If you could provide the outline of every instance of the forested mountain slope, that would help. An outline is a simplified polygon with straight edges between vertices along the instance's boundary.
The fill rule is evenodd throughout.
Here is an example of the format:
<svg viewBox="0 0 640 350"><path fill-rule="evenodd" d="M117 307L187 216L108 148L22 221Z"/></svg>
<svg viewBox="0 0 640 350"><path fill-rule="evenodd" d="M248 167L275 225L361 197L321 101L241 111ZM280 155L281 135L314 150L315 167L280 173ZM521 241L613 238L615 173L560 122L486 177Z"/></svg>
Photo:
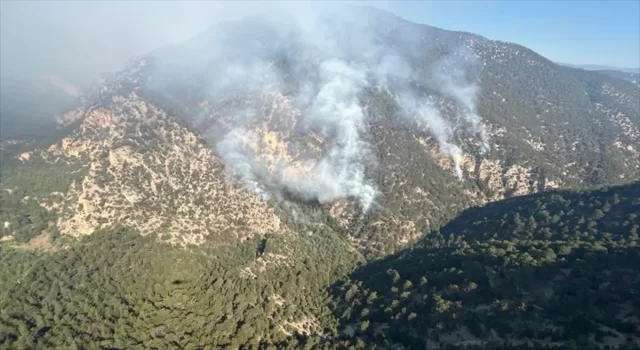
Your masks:
<svg viewBox="0 0 640 350"><path fill-rule="evenodd" d="M154 349L380 348L541 347L638 346L638 248L640 156L640 86L619 77L560 66L522 46L413 23L369 7L348 7L342 11L293 16L253 17L221 23L186 42L150 53L120 72L107 75L74 101L71 109L55 116L56 128L33 140L1 138L0 148L0 349L63 348Z"/></svg>
<svg viewBox="0 0 640 350"><path fill-rule="evenodd" d="M76 236L87 235L99 228L121 223L145 235L152 233L163 240L182 245L203 243L206 237L213 238L222 236L227 244L248 236L278 231L280 220L265 202L240 186L227 180L222 162L198 136L181 125L172 117L132 93L125 98L120 96L69 112L77 120L72 122L65 135L61 135L55 143L19 154L18 158L4 162L2 200L4 205L0 217L4 223L3 234L19 241L29 240L46 228L49 233Z"/></svg>
<svg viewBox="0 0 640 350"><path fill-rule="evenodd" d="M327 229L271 235L232 246L202 246L182 250L123 229L100 231L65 249L31 252L23 246L0 246L0 257L3 268L0 272L0 348L106 348L117 349L144 348L297 348L352 349L391 348L467 349L476 348L525 349L559 348L568 349L610 348L633 349L639 346L638 332L640 241L638 237L640 183L587 192L558 192L524 196L469 210L438 232L430 234L412 247L386 258L368 263L342 238Z"/></svg>
<svg viewBox="0 0 640 350"><path fill-rule="evenodd" d="M640 238L640 182L630 185L585 192L553 192L519 197L468 210L437 232L429 235L414 247L357 269L346 283L337 287L335 292L341 300L336 312L341 321L341 327L358 342L385 347L424 348L461 347L492 348L508 345L529 345L535 348L558 347L584 349L608 346L633 349L640 346L638 335L640 306Z"/></svg>
<svg viewBox="0 0 640 350"><path fill-rule="evenodd" d="M202 246L192 250L178 248L118 227L86 237L79 243L61 250L35 253L19 248L0 246L0 349L216 349L299 348L300 344L319 340L326 336L337 336L337 325L330 308L328 286L353 268L361 259L346 243L327 232L319 232L296 235L285 233L260 239L250 239L238 245L223 247Z"/></svg>
<svg viewBox="0 0 640 350"><path fill-rule="evenodd" d="M599 70L600 73L614 77L622 79L627 80L637 85L640 84L640 73L631 72L627 72L614 70Z"/></svg>
<svg viewBox="0 0 640 350"><path fill-rule="evenodd" d="M225 226L235 239L277 231L283 222L289 229L320 222L349 237L353 246L373 257L388 254L438 227L466 208L504 198L558 188L585 188L630 182L640 177L640 88L627 81L597 73L560 66L523 47L489 40L473 34L447 31L410 22L378 10L357 7L338 15L319 15L313 27L294 22L255 18L223 23L185 43L153 52L124 71L108 76L81 98L77 108L57 117L60 135L46 142L17 145L3 140L2 239L28 240L46 228L51 234L84 235L119 223L178 244L202 244L208 238L226 243ZM354 20L349 11L356 11L367 20ZM43 168L55 169L42 180ZM30 186L29 178L45 185Z"/></svg>

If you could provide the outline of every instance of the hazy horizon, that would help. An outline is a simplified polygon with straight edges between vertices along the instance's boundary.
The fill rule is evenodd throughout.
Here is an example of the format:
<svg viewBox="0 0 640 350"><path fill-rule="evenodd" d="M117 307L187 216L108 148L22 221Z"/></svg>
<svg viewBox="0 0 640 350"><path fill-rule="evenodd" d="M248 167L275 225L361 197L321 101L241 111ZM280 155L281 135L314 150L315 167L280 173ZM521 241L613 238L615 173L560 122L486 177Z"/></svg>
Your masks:
<svg viewBox="0 0 640 350"><path fill-rule="evenodd" d="M135 2L26 2L2 1L1 6L1 71L3 80L12 79L36 80L50 77L67 82L77 87L83 87L95 80L100 74L120 70L134 57L147 54L158 48L186 40L205 30L220 20L230 20L265 11L269 6L252 2ZM442 14L445 19L451 11L448 5L428 3L421 7L414 3L400 2L351 2L358 4L372 5L412 21L445 29L470 31L493 40L510 41L530 48L555 62L566 62L573 65L599 65L624 69L636 69L640 64L628 66L620 65L612 57L610 63L586 59L568 61L539 49L525 40L515 40L505 31L499 37L485 27L489 21L474 21L468 25L451 21L444 23L433 14ZM497 17L501 16L503 5L491 2L456 4L465 8L493 11ZM536 38L553 41L541 31ZM297 6L310 6L310 3L296 3ZM521 7L531 6L522 2ZM470 15L466 12L460 18ZM527 36L537 35L533 32Z"/></svg>

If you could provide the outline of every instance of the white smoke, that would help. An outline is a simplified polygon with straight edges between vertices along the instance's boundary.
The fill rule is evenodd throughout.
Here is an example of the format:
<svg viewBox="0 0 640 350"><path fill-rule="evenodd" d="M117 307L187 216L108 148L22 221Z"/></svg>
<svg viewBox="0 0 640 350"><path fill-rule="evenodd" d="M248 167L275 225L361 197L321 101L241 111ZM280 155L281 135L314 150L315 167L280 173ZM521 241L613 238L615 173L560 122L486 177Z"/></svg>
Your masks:
<svg viewBox="0 0 640 350"><path fill-rule="evenodd" d="M349 198L357 199L363 211L368 211L380 193L374 182L366 176L368 167L375 161L369 144L365 141L368 125L360 96L366 88L375 86L396 96L396 100L404 115L434 137L442 152L454 160L456 176L463 178L460 162L463 152L454 140L458 124L442 115L437 103L442 96L455 100L462 112L461 116L482 141L484 149L488 149L487 137L481 119L475 112L476 99L479 89L473 77L468 77L468 71L476 67L471 54L455 52L442 58L431 66L414 68L407 62L406 53L415 51L419 44L412 41L390 43L380 39L380 32L389 29L370 18L363 20L345 13L327 16L298 13L290 16L244 20L195 39L187 45L189 53L177 58L189 62L180 66L182 75L204 80L209 101L231 101L233 108L226 108L227 125L207 131L229 170L241 178L251 190L268 199L269 192L283 190L305 200L316 200L322 203ZM277 170L270 172L255 145L251 131L252 125L267 119L253 102L241 103L259 97L266 90L289 96L301 114L295 125L298 133L314 132L324 138L322 153L304 160L311 170L304 176L289 177ZM406 33L403 38L421 38L418 33ZM416 85L430 87L431 93L416 89Z"/></svg>
<svg viewBox="0 0 640 350"><path fill-rule="evenodd" d="M420 124L425 125L428 130L434 135L443 153L448 154L454 160L454 167L456 174L459 179L462 179L463 174L460 164L460 160L462 156L462 149L453 143L452 139L454 130L450 123L443 118L438 110L428 103L420 106L416 111L416 117Z"/></svg>
<svg viewBox="0 0 640 350"><path fill-rule="evenodd" d="M247 187L262 198L266 200L271 197L260 180L260 175L265 173L265 170L260 168L260 164L255 161L255 155L252 155L249 145L250 140L247 131L240 128L229 131L220 141L215 144L217 151L222 157L227 167L238 176L242 177Z"/></svg>
<svg viewBox="0 0 640 350"><path fill-rule="evenodd" d="M321 62L319 69L319 90L305 114L305 121L310 128L319 129L324 136L331 136L329 147L325 155L312 170L312 177L293 180L283 179L282 183L287 189L307 199L316 199L322 203L349 197L358 198L364 211L368 210L377 195L377 189L365 180L365 165L361 162L364 154L368 153L368 145L359 137L365 130L364 114L358 96L360 92L366 85L366 71L337 59Z"/></svg>
<svg viewBox="0 0 640 350"><path fill-rule="evenodd" d="M417 94L409 88L412 80L421 75L411 68L404 58L396 55L386 55L376 69L379 76L379 80L382 88L387 89L391 80L395 83L393 89L396 94L396 100L401 108L405 117L415 121L420 128L429 132L436 140L442 152L452 158L456 175L460 180L464 177L460 162L463 154L462 150L454 141L456 126L443 117L437 105L438 100L436 96L426 96L422 94ZM482 126L480 118L474 119L471 115L475 109L475 97L478 91L477 85L470 83L461 75L451 80L441 66L445 65L451 65L452 61L449 56L445 56L430 67L429 77L436 82L431 84L443 95L454 97L463 107L463 118L470 122L474 131L481 130ZM453 65L453 69L460 69L461 65ZM461 84L455 84L456 80Z"/></svg>
<svg viewBox="0 0 640 350"><path fill-rule="evenodd" d="M453 142L454 128L452 124L443 118L434 101L425 97L417 98L408 93L404 93L398 97L399 104L403 109L404 115L409 118L414 118L418 126L432 134L438 143L441 151L451 157L454 162L454 168L458 178L462 179L463 174L460 162L463 153L461 148Z"/></svg>
<svg viewBox="0 0 640 350"><path fill-rule="evenodd" d="M476 103L480 88L477 82L468 78L467 75L472 74L479 69L479 63L476 57L469 49L463 48L459 48L454 52L444 57L439 60L433 65L432 74L439 89L442 93L455 99L463 108L463 112L462 116L467 122L471 124L471 129L477 133L482 143L480 152L483 153L490 150L486 129L480 117L476 112Z"/></svg>

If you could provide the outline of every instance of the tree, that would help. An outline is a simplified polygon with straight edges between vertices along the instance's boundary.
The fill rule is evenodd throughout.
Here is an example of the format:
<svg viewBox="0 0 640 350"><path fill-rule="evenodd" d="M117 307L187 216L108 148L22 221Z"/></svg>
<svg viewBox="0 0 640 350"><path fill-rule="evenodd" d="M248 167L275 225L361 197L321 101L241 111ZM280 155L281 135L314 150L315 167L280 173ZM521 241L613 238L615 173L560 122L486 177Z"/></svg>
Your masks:
<svg viewBox="0 0 640 350"><path fill-rule="evenodd" d="M400 276L397 270L390 269L388 272L391 276L392 278L392 282L395 283L400 279Z"/></svg>
<svg viewBox="0 0 640 350"><path fill-rule="evenodd" d="M367 299L367 304L371 305L371 304L375 303L374 302L377 298L377 293L378 292L374 291L370 293Z"/></svg>
<svg viewBox="0 0 640 350"><path fill-rule="evenodd" d="M410 289L413 285L413 284L410 280L406 280L403 285L403 289L406 290Z"/></svg>
<svg viewBox="0 0 640 350"><path fill-rule="evenodd" d="M421 286L426 285L428 282L427 278L425 277L427 276L423 276L420 278L419 285Z"/></svg>

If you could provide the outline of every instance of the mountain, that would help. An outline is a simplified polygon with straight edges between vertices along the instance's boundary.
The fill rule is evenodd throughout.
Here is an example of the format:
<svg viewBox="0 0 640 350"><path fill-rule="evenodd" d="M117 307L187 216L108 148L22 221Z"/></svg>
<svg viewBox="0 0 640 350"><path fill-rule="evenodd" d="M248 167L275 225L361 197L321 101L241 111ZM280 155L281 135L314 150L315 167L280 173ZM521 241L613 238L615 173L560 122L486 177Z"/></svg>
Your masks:
<svg viewBox="0 0 640 350"><path fill-rule="evenodd" d="M231 246L204 246L196 251L172 247L153 238L119 228L97 232L66 248L45 252L0 246L0 274L0 348L27 348L273 348L368 349L375 348L522 349L575 349L608 348L633 349L639 346L638 330L640 241L637 234L640 226L640 182L635 184L584 192L556 191L518 197L467 210L461 216L407 249L383 259L365 263L347 242L328 230L272 235Z"/></svg>
<svg viewBox="0 0 640 350"><path fill-rule="evenodd" d="M640 227L640 183L631 185L584 192L555 191L505 200L468 210L442 228L440 232L428 236L410 249L359 268L342 284L337 285L335 292L340 301L335 313L354 343L359 342L391 348L438 348L446 345L468 348L500 348L506 344L528 348L602 348L606 346L633 348L640 346L637 312L639 307L640 280L636 270L640 257L638 234Z"/></svg>
<svg viewBox="0 0 640 350"><path fill-rule="evenodd" d="M495 224L492 218L463 238L448 229L479 206L502 212L522 203L522 213L537 218L530 199L561 189L577 191L636 182L640 177L640 88L632 82L604 74L560 66L522 46L416 24L370 7L349 7L341 11L295 16L250 17L217 25L186 42L161 49L140 58L123 71L106 75L73 101L72 107L55 117L56 128L37 140L3 139L0 200L0 254L6 267L0 297L0 347L12 348L164 348L232 348L372 346L378 332L342 337L363 320L343 316L346 298L338 292L347 279L373 285L357 272L378 276L377 268L420 246L447 263L456 252L448 242L495 248L496 241L519 241L506 223L488 238L480 230ZM534 233L538 245L554 243L556 226ZM612 217L609 225L629 227L637 218ZM534 339L530 334L502 333L500 339ZM458 322L446 315L441 322L447 333ZM393 322L378 314L381 331ZM590 329L581 333L561 333L558 338L592 334ZM512 260L531 265L532 261L518 255ZM517 292L507 303L526 299ZM567 239L580 234L570 226ZM563 217L567 209L547 213ZM415 341L434 341L430 334ZM414 331L403 326L401 336ZM605 234L596 240L611 243Z"/></svg>
<svg viewBox="0 0 640 350"><path fill-rule="evenodd" d="M278 229L279 221L272 208L240 185L228 182L223 163L199 137L180 125L163 111L132 94L93 106L74 110L58 119L64 122L79 117L83 119L70 123L69 134L44 149L37 149L22 153L3 171L4 201L20 206L33 206L24 214L4 210L2 216L7 230L17 239L28 240L43 229L30 218L36 210L49 217L55 215L57 220L50 219L49 225L56 234L75 236L87 235L99 228L119 223L135 229L141 234L162 234L162 240L176 244L202 244L207 236L222 235L241 236L267 233Z"/></svg>
<svg viewBox="0 0 640 350"><path fill-rule="evenodd" d="M584 65L576 64L562 63L558 63L558 64L570 67L575 68L594 71L616 71L626 73L636 73L636 74L640 73L640 68L627 68L610 66L602 65Z"/></svg>
<svg viewBox="0 0 640 350"><path fill-rule="evenodd" d="M164 231L167 241L199 244L212 232L244 218L258 218L262 224L248 224L242 231L257 236L278 229L278 220L292 221L288 227L321 221L347 236L358 249L371 256L382 256L437 228L467 207L508 197L558 188L576 188L623 183L640 177L638 86L599 74L561 67L523 47L412 23L376 9L360 8L368 20L354 21L347 10L340 15L319 15L314 25L253 18L221 24L183 44L159 50L93 88L84 105L57 118L64 125L76 119L68 135L55 143L17 155L19 166L33 169L32 163L73 165L62 172L87 174L81 181L61 184L52 192L29 194L20 171L5 176L4 188L47 206L57 218L54 227L64 234L83 235L120 222L145 233ZM224 214L196 209L204 202L208 207L228 208ZM234 174L237 181L227 181L224 174ZM279 220L273 210L283 213Z"/></svg>
<svg viewBox="0 0 640 350"><path fill-rule="evenodd" d="M598 65L577 65L573 64L559 63L561 65L569 67L591 71L595 71L608 76L617 78L629 81L636 85L640 84L640 68L623 68L606 66Z"/></svg>
<svg viewBox="0 0 640 350"><path fill-rule="evenodd" d="M601 70L600 73L604 74L629 81L637 85L640 84L640 73L627 72L623 72L614 70Z"/></svg>

